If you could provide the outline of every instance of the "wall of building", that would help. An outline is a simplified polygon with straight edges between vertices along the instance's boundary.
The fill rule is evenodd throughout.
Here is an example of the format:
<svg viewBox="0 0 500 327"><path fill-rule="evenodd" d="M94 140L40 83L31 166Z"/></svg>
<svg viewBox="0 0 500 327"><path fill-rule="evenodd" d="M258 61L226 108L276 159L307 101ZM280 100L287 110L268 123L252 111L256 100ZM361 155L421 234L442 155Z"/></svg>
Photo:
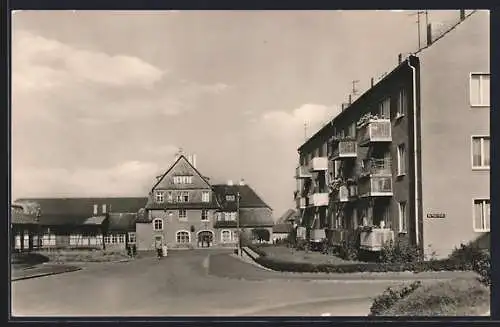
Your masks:
<svg viewBox="0 0 500 327"><path fill-rule="evenodd" d="M445 256L456 246L482 235L473 231L473 198L489 198L490 170L478 171L472 169L471 135L489 135L489 108L472 108L469 103L469 88L470 72L489 72L490 51L489 12L482 11L474 14L441 39L420 54L421 120L422 188L423 226L423 239L426 252L436 251L439 256ZM427 214L444 213L445 218L427 218Z"/></svg>

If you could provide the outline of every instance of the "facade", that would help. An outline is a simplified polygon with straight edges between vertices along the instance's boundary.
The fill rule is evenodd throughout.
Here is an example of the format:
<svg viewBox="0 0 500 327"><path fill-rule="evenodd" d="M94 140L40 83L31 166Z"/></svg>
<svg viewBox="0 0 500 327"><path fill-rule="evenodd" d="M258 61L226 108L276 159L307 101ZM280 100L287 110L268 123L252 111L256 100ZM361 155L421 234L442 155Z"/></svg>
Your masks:
<svg viewBox="0 0 500 327"><path fill-rule="evenodd" d="M289 209L278 219L273 229L273 243L282 240L286 240L294 228L294 224L296 223L297 214L296 210Z"/></svg>
<svg viewBox="0 0 500 327"><path fill-rule="evenodd" d="M249 186L244 184L211 185L208 178L204 177L196 168L195 155L188 158L180 154L171 167L156 181L149 194L145 209L136 222L137 249L141 251L150 250L162 245L166 245L170 248L202 248L227 246L232 247L236 246L238 239L238 226L245 236L251 239L256 237L255 229L263 229L267 231L270 240L272 232L272 210Z"/></svg>
<svg viewBox="0 0 500 327"><path fill-rule="evenodd" d="M400 57L398 66L347 107L299 148L299 165L296 170L297 188L294 194L301 219L301 225L306 228L305 237L312 241L327 237L333 244L340 244L349 233L361 227L360 246L363 250L378 251L386 240L403 240L418 247L425 254L435 253L439 258L448 255L455 247L483 236L489 228L489 12L477 11L462 19L440 39L432 40L433 34L429 33L428 46L404 60Z"/></svg>

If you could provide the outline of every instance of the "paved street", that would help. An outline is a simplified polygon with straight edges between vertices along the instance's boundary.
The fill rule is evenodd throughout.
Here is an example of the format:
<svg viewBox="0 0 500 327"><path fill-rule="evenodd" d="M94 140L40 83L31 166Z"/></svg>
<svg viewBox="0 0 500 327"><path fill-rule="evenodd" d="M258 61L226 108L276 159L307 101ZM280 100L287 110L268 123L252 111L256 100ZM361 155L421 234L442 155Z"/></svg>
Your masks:
<svg viewBox="0 0 500 327"><path fill-rule="evenodd" d="M254 315L320 315L324 313L334 315L367 315L370 304L370 298L382 292L388 285L402 283L398 281L379 281L375 283L369 283L365 281L334 282L328 281L311 281L304 279L277 278L253 280L237 280L237 269L259 269L255 266L221 254L225 250L195 250L193 251L171 251L168 257L159 261L154 258L146 258L124 263L89 264L80 271L51 276L12 282L12 311L14 316L122 316L177 316L184 315L215 316ZM221 258L234 265L227 264L234 278L213 276L208 274L207 259L211 254L219 264L224 263Z"/></svg>

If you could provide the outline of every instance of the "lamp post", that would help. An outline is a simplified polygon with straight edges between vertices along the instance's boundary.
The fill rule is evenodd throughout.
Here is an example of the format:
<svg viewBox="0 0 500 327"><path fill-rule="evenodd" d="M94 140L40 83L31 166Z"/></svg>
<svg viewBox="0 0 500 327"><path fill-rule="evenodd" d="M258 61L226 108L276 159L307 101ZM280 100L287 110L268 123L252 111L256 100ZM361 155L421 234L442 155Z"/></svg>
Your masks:
<svg viewBox="0 0 500 327"><path fill-rule="evenodd" d="M237 215L237 221L238 239L238 256L240 256L242 255L241 237L240 218L240 212L239 208L240 202L240 194L238 190L236 197Z"/></svg>

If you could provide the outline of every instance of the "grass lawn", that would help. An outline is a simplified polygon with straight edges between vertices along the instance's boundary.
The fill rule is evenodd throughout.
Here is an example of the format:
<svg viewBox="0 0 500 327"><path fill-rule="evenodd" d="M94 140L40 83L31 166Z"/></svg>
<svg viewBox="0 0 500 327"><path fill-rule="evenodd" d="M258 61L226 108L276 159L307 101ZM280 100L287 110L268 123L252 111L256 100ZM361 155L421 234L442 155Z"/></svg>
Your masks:
<svg viewBox="0 0 500 327"><path fill-rule="evenodd" d="M40 253L47 257L48 257L50 262L56 263L75 262L109 262L118 261L124 259L128 259L129 257L125 252L121 251L90 250L56 250L52 251L45 251Z"/></svg>
<svg viewBox="0 0 500 327"><path fill-rule="evenodd" d="M423 285L406 297L398 301L391 307L378 316L472 316L481 315L490 310L490 288L482 284L475 278L470 279L461 279L439 282L428 285Z"/></svg>
<svg viewBox="0 0 500 327"><path fill-rule="evenodd" d="M323 264L328 264L337 265L357 263L358 262L352 261L344 260L336 256L323 254L319 252L314 252L310 251L306 253L305 251L299 251L295 249L284 246L266 246L259 248L266 253L267 257L282 261L300 263Z"/></svg>

